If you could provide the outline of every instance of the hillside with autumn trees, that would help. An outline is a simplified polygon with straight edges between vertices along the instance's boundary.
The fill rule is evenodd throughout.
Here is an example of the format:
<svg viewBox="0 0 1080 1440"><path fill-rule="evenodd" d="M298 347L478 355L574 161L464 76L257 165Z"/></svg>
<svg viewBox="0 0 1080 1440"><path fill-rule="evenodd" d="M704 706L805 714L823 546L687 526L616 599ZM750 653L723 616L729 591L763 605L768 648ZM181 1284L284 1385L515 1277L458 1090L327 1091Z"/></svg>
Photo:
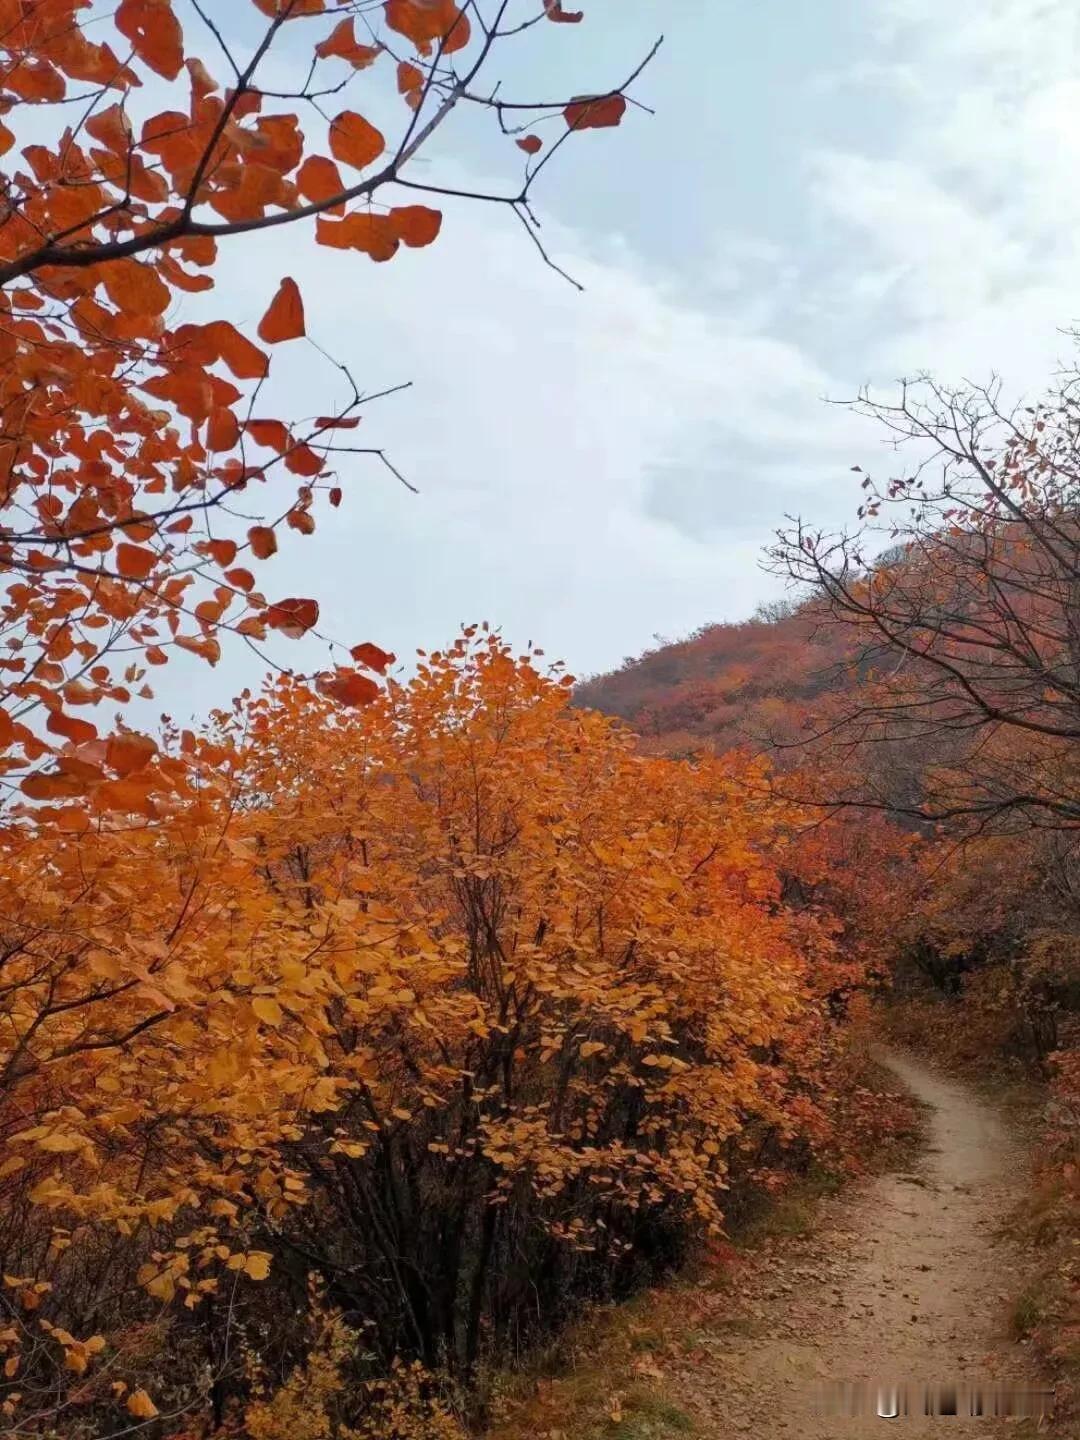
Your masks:
<svg viewBox="0 0 1080 1440"><path fill-rule="evenodd" d="M859 1044L872 1001L897 989L924 1030L962 1010L966 1048L1031 1069L1056 1096L1043 1170L1053 1239L1075 1225L1080 1091L1076 742L1080 735L1080 538L1073 382L1030 411L1005 411L996 392L927 391L871 415L943 462L943 480L866 481L859 531L781 535L771 561L797 584L794 604L740 625L714 627L578 688L561 665L477 622L403 664L380 645L377 615L355 636L323 629L324 594L282 594L272 561L285 537L317 549L341 508L361 504L355 471L410 483L360 424L387 393L307 331L303 250L247 321L214 284L221 252L284 226L348 255L371 286L402 251L437 245L453 204L506 212L522 232L524 262L552 269L535 197L561 151L632 119L653 51L563 97L516 93L511 55L554 35L571 48L586 16L554 0L248 0L227 39L212 2L0 0L0 571L0 1413L5 1433L29 1437L279 1440L458 1440L491 1420L496 1380L587 1307L623 1300L703 1254L721 1266L738 1223L808 1178L832 1185L870 1170L908 1112ZM243 646L268 677L189 725L145 722L161 667L228 667ZM292 414L266 397L283 346L328 369L326 413ZM490 191L469 191L449 160L463 117L487 126L504 168ZM1054 1250L1055 1309L1046 1334L1061 1334L1072 1275Z"/></svg>
<svg viewBox="0 0 1080 1440"><path fill-rule="evenodd" d="M1008 405L1000 384L951 388L929 379L906 386L895 401L862 396L854 406L901 451L901 462L883 483L864 475L852 529L829 533L802 522L779 534L766 562L792 585L791 598L743 624L714 625L579 685L576 703L622 716L650 754L755 759L768 767L763 793L813 814L784 862L789 894L821 904L841 927L840 947L864 951L888 1001L881 1025L961 1072L1035 1082L1044 1100L1042 1151L1022 1223L1048 1252L1024 1326L1071 1378L1062 1396L1076 1395L1078 1311L1073 1257L1080 1217L1080 812L1076 795L1080 752L1080 463L1077 422L1080 372L1073 364L1039 404Z"/></svg>

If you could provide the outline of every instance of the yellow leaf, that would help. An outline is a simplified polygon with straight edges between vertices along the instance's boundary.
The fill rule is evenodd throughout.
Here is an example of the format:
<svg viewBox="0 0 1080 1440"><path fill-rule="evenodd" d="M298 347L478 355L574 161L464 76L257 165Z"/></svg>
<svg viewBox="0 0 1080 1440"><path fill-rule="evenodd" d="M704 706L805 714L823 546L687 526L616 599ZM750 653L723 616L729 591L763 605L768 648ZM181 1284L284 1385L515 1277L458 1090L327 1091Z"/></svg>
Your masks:
<svg viewBox="0 0 1080 1440"><path fill-rule="evenodd" d="M245 1273L254 1280L263 1280L268 1277L272 1258L268 1252L250 1252L244 1262Z"/></svg>
<svg viewBox="0 0 1080 1440"><path fill-rule="evenodd" d="M272 1026L278 1026L284 1017L283 1012L278 1002L270 997L259 996L252 999L252 1010L259 1019Z"/></svg>
<svg viewBox="0 0 1080 1440"><path fill-rule="evenodd" d="M150 1419L158 1414L157 1408L145 1390L140 1388L132 1392L127 1398L126 1407L130 1414L139 1418Z"/></svg>
<svg viewBox="0 0 1080 1440"><path fill-rule="evenodd" d="M86 1147L87 1142L81 1137L69 1134L55 1133L45 1137L38 1142L39 1148L47 1151L63 1153L78 1150Z"/></svg>

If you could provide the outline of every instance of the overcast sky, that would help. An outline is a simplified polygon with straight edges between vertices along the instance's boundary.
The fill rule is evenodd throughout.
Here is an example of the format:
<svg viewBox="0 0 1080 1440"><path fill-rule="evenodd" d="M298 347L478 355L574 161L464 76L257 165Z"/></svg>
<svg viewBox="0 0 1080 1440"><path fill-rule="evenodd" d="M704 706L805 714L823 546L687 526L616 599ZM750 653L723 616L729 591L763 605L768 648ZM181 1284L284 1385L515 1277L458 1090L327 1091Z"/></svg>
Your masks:
<svg viewBox="0 0 1080 1440"><path fill-rule="evenodd" d="M487 618L516 641L534 640L581 676L710 621L743 618L778 586L758 568L758 554L786 513L839 522L859 503L853 463L886 468L876 434L823 397L848 398L860 386L930 367L945 379L982 378L995 368L1013 385L1037 390L1070 347L1059 331L1080 316L1080 7L1070 0L778 0L585 0L585 24L541 27L518 86L571 94L621 79L662 30L667 41L634 92L657 114L630 113L619 131L584 133L566 147L537 198L550 250L586 288L581 295L541 264L513 217L491 206L450 207L437 245L376 266L360 255L316 249L295 226L223 245L214 308L253 325L284 273L301 281L310 333L371 388L411 379L414 388L367 413L367 443L384 444L421 493L411 496L387 473L358 462L343 468L344 506L309 539L293 537L259 574L268 594L318 595L323 629L350 642L370 638L406 657L450 640L461 622ZM260 675L255 660L232 647L216 672L185 662L153 677L173 714L221 700ZM295 414L324 412L341 391L309 346L298 341L275 352L274 379ZM453 162L467 183L503 182L516 163L470 130L458 135Z"/></svg>

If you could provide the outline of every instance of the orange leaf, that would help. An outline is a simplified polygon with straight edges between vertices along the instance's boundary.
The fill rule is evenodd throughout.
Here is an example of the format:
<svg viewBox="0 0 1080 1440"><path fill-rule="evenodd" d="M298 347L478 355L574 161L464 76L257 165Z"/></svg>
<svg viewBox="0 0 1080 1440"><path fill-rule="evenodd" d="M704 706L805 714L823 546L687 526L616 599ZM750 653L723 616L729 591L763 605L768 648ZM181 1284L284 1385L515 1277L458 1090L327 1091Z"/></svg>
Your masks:
<svg viewBox="0 0 1080 1440"><path fill-rule="evenodd" d="M387 652L370 642L363 642L349 650L352 659L381 675L385 673L387 667L395 661L396 657L393 653Z"/></svg>
<svg viewBox="0 0 1080 1440"><path fill-rule="evenodd" d="M207 660L214 666L220 658L221 650L219 642L212 636L201 636L197 637L177 636L175 640L176 645L198 655Z"/></svg>
<svg viewBox="0 0 1080 1440"><path fill-rule="evenodd" d="M344 111L332 121L330 129L330 147L335 158L360 170L373 162L385 151L384 136L362 116L352 111Z"/></svg>
<svg viewBox="0 0 1080 1440"><path fill-rule="evenodd" d="M217 564L223 568L231 564L237 553L237 546L234 541L227 539L217 539L206 542L205 550Z"/></svg>
<svg viewBox="0 0 1080 1440"><path fill-rule="evenodd" d="M151 1419L159 1413L156 1406L144 1389L136 1389L127 1397L126 1407L130 1414L140 1419Z"/></svg>
<svg viewBox="0 0 1080 1440"><path fill-rule="evenodd" d="M313 477L321 473L324 467L324 462L307 444L300 444L292 447L285 457L285 465L291 472L307 477Z"/></svg>
<svg viewBox="0 0 1080 1440"><path fill-rule="evenodd" d="M153 758L157 752L157 746L152 738L132 732L122 732L108 738L106 750L106 762L119 776L124 777L144 768Z"/></svg>
<svg viewBox="0 0 1080 1440"><path fill-rule="evenodd" d="M619 94L600 97L578 97L566 106L563 113L569 128L576 130L618 126L624 115L627 103L625 97Z"/></svg>
<svg viewBox="0 0 1080 1440"><path fill-rule="evenodd" d="M118 103L99 111L87 120L84 127L86 132L112 152L118 155L126 155L131 147L133 139L130 122Z"/></svg>
<svg viewBox="0 0 1080 1440"><path fill-rule="evenodd" d="M528 154L531 155L538 153L542 148L543 143L541 139L534 134L530 134L516 141L517 146Z"/></svg>
<svg viewBox="0 0 1080 1440"><path fill-rule="evenodd" d="M325 202L341 194L346 187L335 162L328 157L320 155L311 155L306 158L298 170L295 178L298 189L305 198L312 202Z"/></svg>
<svg viewBox="0 0 1080 1440"><path fill-rule="evenodd" d="M451 54L467 45L470 37L470 25L468 19L452 0L386 0L384 11L388 26L412 40L420 54L430 54L432 42L440 42L442 54Z"/></svg>
<svg viewBox="0 0 1080 1440"><path fill-rule="evenodd" d="M302 336L306 333L302 298L295 281L289 277L284 277L269 307L260 321L257 334L267 343L277 343Z"/></svg>
<svg viewBox="0 0 1080 1440"><path fill-rule="evenodd" d="M225 571L225 579L234 587L245 592L252 589L255 582L253 574L245 568L239 567Z"/></svg>
<svg viewBox="0 0 1080 1440"><path fill-rule="evenodd" d="M85 780L76 775L55 772L31 775L22 780L19 788L27 797L36 800L48 800L70 798L80 796L86 793L87 785Z"/></svg>
<svg viewBox="0 0 1080 1440"><path fill-rule="evenodd" d="M131 43L136 55L153 70L167 79L175 79L183 64L182 32L169 0L122 0L113 18L117 28Z"/></svg>
<svg viewBox="0 0 1080 1440"><path fill-rule="evenodd" d="M381 52L381 47L364 45L357 41L354 30L354 21L351 16L340 22L326 39L316 44L315 53L321 58L335 57L345 59L358 69L365 68L373 63Z"/></svg>
<svg viewBox="0 0 1080 1440"><path fill-rule="evenodd" d="M400 245L391 216L370 212L354 212L339 222L329 220L322 216L318 217L316 225L316 238L318 242L334 248L344 249L349 248L361 250L368 254L372 260L381 262L391 259Z"/></svg>
<svg viewBox="0 0 1080 1440"><path fill-rule="evenodd" d="M412 63L403 61L398 63L397 74L398 91L406 97L407 102L415 111L422 102L425 79L424 71Z"/></svg>
<svg viewBox="0 0 1080 1440"><path fill-rule="evenodd" d="M90 722L71 716L60 710L51 711L45 726L50 732L61 735L76 745L97 738L97 728Z"/></svg>
<svg viewBox="0 0 1080 1440"><path fill-rule="evenodd" d="M414 248L429 245L436 239L441 229L442 215L439 211L418 205L393 208L389 217L400 240L408 246Z"/></svg>
<svg viewBox="0 0 1080 1440"><path fill-rule="evenodd" d="M116 548L116 563L118 572L124 579L143 580L149 576L158 558L153 550L122 541Z"/></svg>
<svg viewBox="0 0 1080 1440"><path fill-rule="evenodd" d="M274 18L287 11L287 18L292 19L297 17L325 13L325 0L254 0L256 8L269 17Z"/></svg>
<svg viewBox="0 0 1080 1440"><path fill-rule="evenodd" d="M270 627L279 630L290 638L300 638L317 624L319 613L319 608L316 600L303 598L288 598L275 603L267 609L265 619Z"/></svg>
<svg viewBox="0 0 1080 1440"><path fill-rule="evenodd" d="M166 310L171 300L171 293L152 266L127 258L108 262L97 267L96 272L100 276L109 297L121 312L127 315L159 316Z"/></svg>
<svg viewBox="0 0 1080 1440"><path fill-rule="evenodd" d="M241 379L251 379L262 378L267 371L268 357L227 321L215 321L201 328L203 337L213 346L235 376Z"/></svg>
<svg viewBox="0 0 1080 1440"><path fill-rule="evenodd" d="M255 526L248 530L248 537L252 552L258 559L267 559L277 551L277 541L275 532L272 528L264 526Z"/></svg>
<svg viewBox="0 0 1080 1440"><path fill-rule="evenodd" d="M210 412L207 428L207 447L212 452L221 453L232 449L238 442L240 435L240 426L233 412L225 407L217 407Z"/></svg>

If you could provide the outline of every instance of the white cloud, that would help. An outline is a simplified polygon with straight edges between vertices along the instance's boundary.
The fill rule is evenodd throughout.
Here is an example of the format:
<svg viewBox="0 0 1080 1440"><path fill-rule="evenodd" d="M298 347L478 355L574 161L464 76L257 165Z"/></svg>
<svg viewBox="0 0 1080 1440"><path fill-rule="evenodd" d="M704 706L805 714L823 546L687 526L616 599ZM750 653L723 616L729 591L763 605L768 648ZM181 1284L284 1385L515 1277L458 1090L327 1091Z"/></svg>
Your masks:
<svg viewBox="0 0 1080 1440"><path fill-rule="evenodd" d="M861 255L854 274L839 274L836 288L851 286L866 302L876 333L869 346L876 369L890 373L925 367L952 378L999 369L1018 386L1039 387L1066 346L1056 331L1077 316L1076 276L1080 268L1080 198L1074 181L1080 152L1080 14L1071 0L956 0L946 8L926 0L883 0L878 13L882 58L873 62L883 82L904 95L903 118L887 149L820 150L809 157L819 202L845 232L843 252Z"/></svg>
<svg viewBox="0 0 1080 1440"><path fill-rule="evenodd" d="M443 234L432 248L376 266L361 255L318 249L296 228L223 245L216 290L206 302L252 324L285 273L296 275L304 293L308 332L368 390L411 379L412 390L372 406L350 440L383 446L421 494L413 497L372 460L343 456L344 505L322 513L314 538L290 537L259 575L268 595L311 594L322 600L322 629L350 644L369 637L402 653L447 642L459 623L487 618L520 642L531 638L584 673L615 662L659 629L678 633L713 617L742 615L774 587L756 568L757 544L739 524L739 494L720 497L733 511L729 523L715 504L704 507L702 527L671 523L653 503L656 474L708 472L722 446L757 444L782 433L805 449L808 464L836 438L816 413L829 380L794 346L697 310L615 244L596 250L570 231L550 225L544 243L586 289L581 295L543 265L522 231L501 210L461 205L448 208ZM260 414L323 413L342 397L342 381L312 347L293 341L275 352L272 385L260 402ZM207 684L221 695L260 674L255 657ZM287 650L301 664L321 663L315 642ZM186 699L168 689L182 678L163 674L159 698L174 707Z"/></svg>

